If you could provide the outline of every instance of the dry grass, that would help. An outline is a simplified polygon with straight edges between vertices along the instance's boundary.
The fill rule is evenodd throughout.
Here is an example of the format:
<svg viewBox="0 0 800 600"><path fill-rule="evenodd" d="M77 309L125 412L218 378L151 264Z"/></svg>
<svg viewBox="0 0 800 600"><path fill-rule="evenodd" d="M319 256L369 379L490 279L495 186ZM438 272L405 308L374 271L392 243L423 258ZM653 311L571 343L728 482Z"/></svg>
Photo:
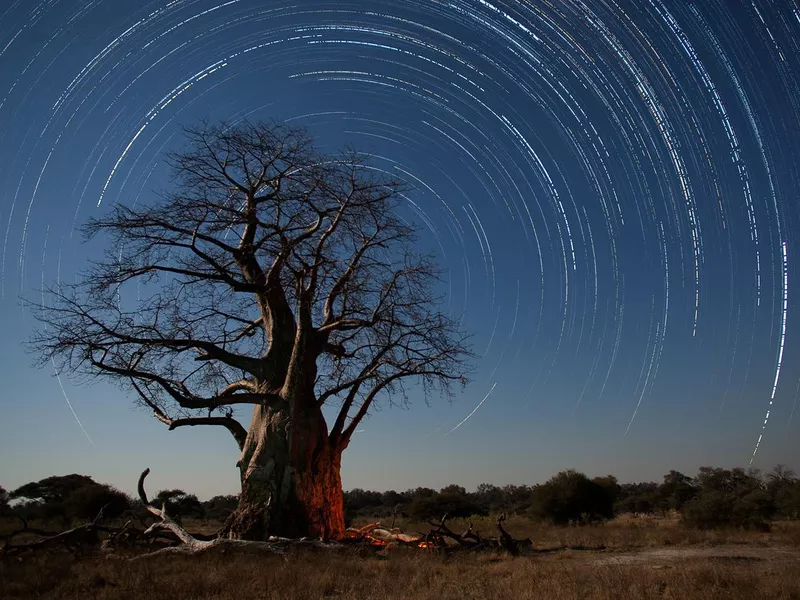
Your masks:
<svg viewBox="0 0 800 600"><path fill-rule="evenodd" d="M426 598L440 600L479 598L604 599L646 598L707 599L800 599L800 524L779 524L771 534L740 532L707 533L687 531L672 521L621 519L603 526L580 528L553 528L510 519L506 528L517 537L530 536L535 542L534 551L517 559L494 553L463 553L446 556L421 550L392 548L376 553L302 551L287 556L219 555L156 557L134 561L95 556L75 557L65 553L37 553L0 560L0 598L111 598L152 599L327 598L362 599ZM485 533L493 533L493 521L475 522L475 527ZM450 525L456 530L465 525L454 520Z"/></svg>
<svg viewBox="0 0 800 600"><path fill-rule="evenodd" d="M510 517L505 523L505 529L516 538L531 538L535 549L541 550L562 548L607 549L611 550L649 548L668 546L711 546L737 544L765 547L775 546L800 548L800 521L783 521L774 523L770 533L733 529L713 531L704 531L687 528L680 524L678 517L637 517L623 516L603 524L591 526L559 527L535 522L522 517ZM487 536L497 536L495 519L490 517L478 517L471 519L452 519L447 521L448 527L454 531L461 532L472 522L474 529ZM411 532L429 531L431 525L398 519L395 525L404 531ZM365 525L369 520L357 520L356 526ZM383 523L389 525L389 520Z"/></svg>
<svg viewBox="0 0 800 600"><path fill-rule="evenodd" d="M703 559L677 560L669 564L613 563L595 560L596 553L566 553L514 558L497 555L472 554L446 558L432 554L402 551L384 558L377 556L367 558L305 552L285 558L277 556L212 556L156 558L133 562L96 558L77 560L65 555L43 556L0 567L0 596L7 598L96 598L167 599L312 598L421 598L441 600L496 597L507 598L578 599L663 598L800 599L800 561L743 560L734 556L729 560Z"/></svg>

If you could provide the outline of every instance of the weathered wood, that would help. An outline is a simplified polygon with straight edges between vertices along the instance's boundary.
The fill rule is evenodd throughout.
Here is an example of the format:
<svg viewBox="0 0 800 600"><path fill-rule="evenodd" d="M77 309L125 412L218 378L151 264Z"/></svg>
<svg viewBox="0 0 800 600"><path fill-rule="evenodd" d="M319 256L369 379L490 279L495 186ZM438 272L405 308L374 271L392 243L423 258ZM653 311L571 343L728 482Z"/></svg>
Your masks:
<svg viewBox="0 0 800 600"><path fill-rule="evenodd" d="M36 550L63 546L69 548L77 548L97 545L100 541L99 532L104 531L111 531L107 528L101 527L99 523L106 507L104 506L93 520L82 525L57 533L49 532L29 527L26 519L19 517L23 524L21 529L13 532L7 536L3 549L3 553L14 553L29 550ZM11 540L16 536L25 533L37 535L44 539L24 544L12 544Z"/></svg>
<svg viewBox="0 0 800 600"><path fill-rule="evenodd" d="M255 407L248 433L239 461L241 488L238 507L225 523L224 534L229 538L262 541L273 535L290 538L305 536L326 540L340 539L344 531L344 510L340 471L342 447L330 441L321 409L315 405L295 408L295 415L291 416L291 409L288 405L278 409L262 406Z"/></svg>

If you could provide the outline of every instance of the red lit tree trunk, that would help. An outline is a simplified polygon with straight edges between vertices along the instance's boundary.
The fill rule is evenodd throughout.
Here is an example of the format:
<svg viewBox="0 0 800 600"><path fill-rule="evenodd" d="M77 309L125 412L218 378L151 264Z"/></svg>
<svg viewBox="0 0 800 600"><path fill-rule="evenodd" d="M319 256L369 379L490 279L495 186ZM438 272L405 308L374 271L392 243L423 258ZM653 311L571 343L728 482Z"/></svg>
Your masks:
<svg viewBox="0 0 800 600"><path fill-rule="evenodd" d="M239 506L231 516L226 526L228 536L235 539L264 540L271 535L294 538L304 536L327 539L337 539L344 531L343 497L340 470L342 449L330 443L324 417L316 404L295 411L294 419L289 415L288 405L284 409L261 406L255 407L248 435L240 458L241 490Z"/></svg>

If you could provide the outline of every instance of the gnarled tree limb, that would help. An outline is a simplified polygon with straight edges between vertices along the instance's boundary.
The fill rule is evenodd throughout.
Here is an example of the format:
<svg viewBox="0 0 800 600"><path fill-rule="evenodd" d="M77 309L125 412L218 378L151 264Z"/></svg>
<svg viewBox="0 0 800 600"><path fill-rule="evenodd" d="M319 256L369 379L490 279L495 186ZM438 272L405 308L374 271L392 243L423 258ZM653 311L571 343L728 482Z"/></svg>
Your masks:
<svg viewBox="0 0 800 600"><path fill-rule="evenodd" d="M235 438L240 450L244 447L245 441L247 436L247 432L241 424L232 417L227 416L197 417L188 417L171 419L162 414L154 414L159 420L168 425L170 431L180 427L206 425L226 427Z"/></svg>
<svg viewBox="0 0 800 600"><path fill-rule="evenodd" d="M297 540L273 537L268 541L250 541L235 539L218 538L211 540L199 540L168 516L166 512L166 503L160 508L155 507L149 502L144 486L145 479L150 472L149 467L141 473L137 485L138 496L147 510L159 520L146 530L144 534L151 535L159 529L166 529L176 536L182 545L162 549L143 556L147 557L159 554L175 553L188 554L196 554L216 549L227 551L260 552L283 554L289 546L322 548L329 549L339 549L345 547L335 542L327 542L304 538Z"/></svg>

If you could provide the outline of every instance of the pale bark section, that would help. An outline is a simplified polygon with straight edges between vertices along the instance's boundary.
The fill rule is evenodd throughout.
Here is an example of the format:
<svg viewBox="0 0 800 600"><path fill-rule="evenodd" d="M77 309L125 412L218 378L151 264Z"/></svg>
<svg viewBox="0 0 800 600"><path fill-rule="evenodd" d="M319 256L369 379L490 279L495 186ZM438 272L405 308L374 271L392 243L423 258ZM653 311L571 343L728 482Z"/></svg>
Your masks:
<svg viewBox="0 0 800 600"><path fill-rule="evenodd" d="M341 449L330 446L325 422L318 408L302 411L291 420L287 409L280 410L258 405L254 409L248 434L239 462L242 489L238 508L230 518L225 528L228 536L233 539L265 540L271 535L294 537L305 535L326 539L339 538L344 530L343 501L340 474Z"/></svg>

